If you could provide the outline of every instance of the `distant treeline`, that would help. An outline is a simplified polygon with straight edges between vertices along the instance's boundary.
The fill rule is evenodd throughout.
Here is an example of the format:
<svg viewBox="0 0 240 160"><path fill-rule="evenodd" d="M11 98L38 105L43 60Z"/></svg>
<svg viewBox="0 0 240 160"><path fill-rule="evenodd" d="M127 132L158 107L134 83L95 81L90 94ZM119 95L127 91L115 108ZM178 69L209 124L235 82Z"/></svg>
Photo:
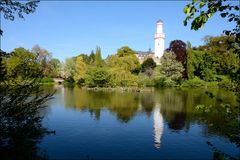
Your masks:
<svg viewBox="0 0 240 160"><path fill-rule="evenodd" d="M55 77L63 77L67 83L74 83L81 86L92 87L112 87L121 86L126 87L133 86L137 87L152 86L165 86L170 87L174 86L191 87L200 87L204 86L211 87L219 87L230 88L234 87L234 79L239 73L239 55L235 53L239 47L235 42L233 36L219 36L215 37L207 36L204 39L204 45L197 47L192 47L189 41L186 43L180 40L175 40L171 42L160 61L160 65L157 65L151 57L147 56L141 65L133 50L127 46L122 47L117 50L117 53L109 56L104 60L101 55L101 51L100 47L96 47L96 50L91 52L90 54L81 54L75 57L69 58L62 64L58 59L52 57L50 53L46 50L41 48L37 45L33 47L31 51L23 48L17 48L10 54L4 57L1 63L1 72L5 80L13 78L36 78L49 77L49 81Z"/></svg>

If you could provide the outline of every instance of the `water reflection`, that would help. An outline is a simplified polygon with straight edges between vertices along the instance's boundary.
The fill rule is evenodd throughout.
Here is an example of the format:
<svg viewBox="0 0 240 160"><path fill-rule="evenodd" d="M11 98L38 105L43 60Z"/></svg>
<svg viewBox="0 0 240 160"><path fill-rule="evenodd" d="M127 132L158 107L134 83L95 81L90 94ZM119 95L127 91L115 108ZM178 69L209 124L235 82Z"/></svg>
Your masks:
<svg viewBox="0 0 240 160"><path fill-rule="evenodd" d="M200 90L196 89L192 90L166 89L157 90L148 92L134 93L113 91L109 92L103 91L91 91L83 90L77 87L72 88L65 88L64 92L65 106L69 108L73 108L80 111L87 111L93 115L96 120L101 120L101 113L105 108L112 113L120 122L124 123L128 123L139 113L144 113L149 117L153 116L154 125L153 127L155 146L156 148L160 148L161 142L161 138L163 134L163 130L164 126L163 121L165 121L169 129L175 132L183 130L188 132L190 126L194 123L204 123L195 112L194 107L199 104L203 104L207 106L212 105L218 106L220 103L216 98L214 99L209 98L205 93L205 90ZM235 97L233 93L220 90L212 90L213 94L217 95L217 97L223 99L225 103L236 105L236 101ZM218 121L214 122L218 124ZM208 134L207 132L202 134Z"/></svg>
<svg viewBox="0 0 240 160"><path fill-rule="evenodd" d="M154 108L153 114L154 126L154 134L155 146L158 150L160 147L161 143L161 139L163 132L163 126L164 126L163 122L163 118L160 110L161 106L160 105L156 105Z"/></svg>

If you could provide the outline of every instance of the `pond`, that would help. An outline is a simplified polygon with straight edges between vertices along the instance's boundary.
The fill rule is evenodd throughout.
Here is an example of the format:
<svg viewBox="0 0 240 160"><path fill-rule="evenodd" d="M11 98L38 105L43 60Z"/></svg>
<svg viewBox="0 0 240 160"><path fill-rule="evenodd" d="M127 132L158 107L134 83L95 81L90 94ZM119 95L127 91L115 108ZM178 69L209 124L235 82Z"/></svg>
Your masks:
<svg viewBox="0 0 240 160"><path fill-rule="evenodd" d="M217 157L219 151L232 158L239 159L239 149L235 143L231 143L221 130L211 129L206 122L202 114L197 114L196 106L200 104L208 106L212 105L217 106L224 102L232 105L236 105L236 98L233 93L222 90L210 90L216 97L211 99L205 92L209 90L203 89L178 89L174 88L162 89L150 89L141 93L133 92L109 91L89 91L76 87L70 88L57 85L56 90L55 98L49 102L48 107L43 111L44 117L43 123L47 128L56 132L55 135L51 134L43 137L38 145L38 153L43 154L50 159L212 159ZM213 115L214 123L221 123L219 115ZM221 98L223 102L216 100ZM218 124L223 126L226 124Z"/></svg>

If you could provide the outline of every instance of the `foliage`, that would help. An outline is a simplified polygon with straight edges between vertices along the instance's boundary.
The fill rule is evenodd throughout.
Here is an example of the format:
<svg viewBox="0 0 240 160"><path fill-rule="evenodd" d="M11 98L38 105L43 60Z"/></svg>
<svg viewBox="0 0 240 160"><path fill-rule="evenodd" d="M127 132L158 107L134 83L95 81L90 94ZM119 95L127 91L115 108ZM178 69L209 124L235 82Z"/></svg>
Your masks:
<svg viewBox="0 0 240 160"><path fill-rule="evenodd" d="M109 68L109 72L111 76L111 81L110 85L114 87L117 86L137 86L137 81L138 77L130 72L130 71L122 69L122 68L115 67L110 69Z"/></svg>
<svg viewBox="0 0 240 160"><path fill-rule="evenodd" d="M66 59L64 67L64 77L67 79L71 79L72 81L75 73L75 67L76 63L75 58L70 58Z"/></svg>
<svg viewBox="0 0 240 160"><path fill-rule="evenodd" d="M102 66L104 62L102 59L101 53L101 49L98 45L96 48L94 59L94 65L97 66Z"/></svg>
<svg viewBox="0 0 240 160"><path fill-rule="evenodd" d="M184 69L183 68L182 64L176 60L176 56L171 52L165 52L161 59L160 60L160 72L165 79L170 79L168 80L169 82L173 81L179 83L181 81L182 77L182 73Z"/></svg>
<svg viewBox="0 0 240 160"><path fill-rule="evenodd" d="M38 45L35 45L32 49L32 51L35 55L39 64L40 64L41 68L41 70L44 76L49 76L51 73L51 67L49 66L50 60L51 62L52 57L51 53L46 50L47 49L42 48Z"/></svg>
<svg viewBox="0 0 240 160"><path fill-rule="evenodd" d="M196 88L202 87L206 85L206 82L197 77L192 78L194 79L190 79L186 81L184 81L181 85L181 87Z"/></svg>
<svg viewBox="0 0 240 160"><path fill-rule="evenodd" d="M214 81L214 74L216 74L216 70L214 66L216 65L215 61L215 57L214 57L210 54L207 52L205 52L197 50L189 50L188 53L189 53L188 66L189 70L188 72L189 78L191 78L195 76L197 76L206 81Z"/></svg>
<svg viewBox="0 0 240 160"><path fill-rule="evenodd" d="M24 18L24 14L29 14L35 12L37 6L39 2L39 0L32 0L28 2L23 3L18 1L6 0L1 0L0 3L0 10L1 16L3 13L3 16L5 19L13 21L15 18L15 14L17 14L19 18L25 19ZM1 36L3 32L0 28L0 34Z"/></svg>
<svg viewBox="0 0 240 160"><path fill-rule="evenodd" d="M86 73L85 84L90 87L101 87L108 86L109 82L110 82L110 78L111 78L109 73L108 72L105 68L93 67L92 67L88 69Z"/></svg>
<svg viewBox="0 0 240 160"><path fill-rule="evenodd" d="M74 76L74 80L79 83L83 83L86 75L87 67L87 66L84 62L82 57L81 56L76 58L75 71Z"/></svg>
<svg viewBox="0 0 240 160"><path fill-rule="evenodd" d="M36 80L40 83L45 83L43 84L50 83L54 83L54 82L53 78L49 77L45 77L43 78L37 78Z"/></svg>
<svg viewBox="0 0 240 160"><path fill-rule="evenodd" d="M53 58L49 61L49 65L50 71L48 76L53 77L61 77L62 64L61 63L58 59L54 58Z"/></svg>
<svg viewBox="0 0 240 160"><path fill-rule="evenodd" d="M210 36L205 36L207 37L204 37L205 44L204 45L199 47L198 49L204 51L208 52L211 56L215 58L216 63L215 66L217 73L218 74L222 74L231 75L236 74L236 73L239 69L239 64L240 58L239 60L239 55L235 54L235 49L240 49L238 45L235 41L235 38L232 36L218 36L214 37Z"/></svg>
<svg viewBox="0 0 240 160"><path fill-rule="evenodd" d="M144 61L143 62L141 65L141 68L142 72L146 72L144 73L149 77L151 77L153 73L154 68L155 70L156 64L152 58L148 58Z"/></svg>
<svg viewBox="0 0 240 160"><path fill-rule="evenodd" d="M137 58L134 54L133 50L128 47L123 47L119 49L116 55L112 55L107 58L107 64L109 67L113 67L120 68L124 70L129 71L136 74L139 73L141 67L139 62Z"/></svg>
<svg viewBox="0 0 240 160"><path fill-rule="evenodd" d="M188 60L187 65L188 71L188 75L190 79L194 77L195 76L197 76L206 81L218 81L218 75L225 75L230 76L232 80L234 76L236 80L240 78L238 77L239 67L239 57L234 53L234 49L236 46L232 46L234 39L234 37L225 36L221 36L215 37L207 36L209 37L205 37L205 43L204 45L194 49L190 48L188 50Z"/></svg>
<svg viewBox="0 0 240 160"><path fill-rule="evenodd" d="M166 49L167 52L171 52L175 54L176 56L176 60L182 63L183 67L184 67L184 71L182 72L184 80L185 79L187 79L187 67L186 62L187 64L187 58L186 43L182 42L184 41L178 40L173 40L175 41L171 41L168 49Z"/></svg>
<svg viewBox="0 0 240 160"><path fill-rule="evenodd" d="M13 79L10 81L5 81L1 83L0 88L0 150L1 158L6 159L45 159L44 155L39 155L38 142L42 139L44 135L51 133L46 128L42 126L42 122L43 116L39 113L46 108L46 102L52 98L53 93L45 93L39 88L41 87L36 79L26 79L19 81Z"/></svg>
<svg viewBox="0 0 240 160"><path fill-rule="evenodd" d="M130 55L134 55L135 53L132 49L127 46L124 46L120 48L117 50L117 55L120 57L122 57Z"/></svg>
<svg viewBox="0 0 240 160"><path fill-rule="evenodd" d="M236 42L240 42L240 21L239 8L239 4L235 5L234 3L227 2L227 0L192 0L192 2L185 6L184 11L185 14L187 15L184 21L184 25L186 26L188 21L192 20L191 25L191 29L196 30L197 30L203 27L204 25L208 20L210 18L215 14L219 12L222 18L226 18L229 22L235 23L235 28L231 30L226 30L223 32L227 35L232 35L236 36Z"/></svg>
<svg viewBox="0 0 240 160"><path fill-rule="evenodd" d="M31 52L23 48L16 48L13 52L9 57L4 59L5 63L6 71L6 76L9 78L17 78L34 77L40 77L41 75L40 65L37 62L35 55Z"/></svg>

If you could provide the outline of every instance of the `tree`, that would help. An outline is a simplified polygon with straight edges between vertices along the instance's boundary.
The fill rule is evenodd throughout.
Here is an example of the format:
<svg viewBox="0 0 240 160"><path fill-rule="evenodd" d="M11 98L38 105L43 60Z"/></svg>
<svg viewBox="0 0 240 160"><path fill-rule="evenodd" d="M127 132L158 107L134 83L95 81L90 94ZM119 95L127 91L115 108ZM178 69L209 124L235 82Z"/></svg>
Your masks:
<svg viewBox="0 0 240 160"><path fill-rule="evenodd" d="M83 61L83 57L82 56L78 56L80 57L77 57L76 61L75 68L74 80L79 83L81 83L79 84L83 83L86 75L87 67L86 63Z"/></svg>
<svg viewBox="0 0 240 160"><path fill-rule="evenodd" d="M64 67L64 76L67 80L72 81L74 81L73 77L74 77L76 66L75 68L76 62L77 61L73 58L70 58L66 59Z"/></svg>
<svg viewBox="0 0 240 160"><path fill-rule="evenodd" d="M35 55L31 52L23 48L16 48L11 54L9 58L4 59L6 68L6 74L8 78L27 78L25 77L32 78L41 77L42 73L40 67L40 66L37 61Z"/></svg>
<svg viewBox="0 0 240 160"><path fill-rule="evenodd" d="M134 54L133 50L128 47L123 47L119 49L116 55L109 56L107 59L107 65L110 67L115 67L120 68L124 70L130 71L131 73L135 73L135 74L139 73L141 66L139 62L137 57Z"/></svg>
<svg viewBox="0 0 240 160"><path fill-rule="evenodd" d="M141 66L143 72L145 72L145 70L149 68L154 69L156 66L156 64L152 58L146 58L148 59L144 60Z"/></svg>
<svg viewBox="0 0 240 160"><path fill-rule="evenodd" d="M240 60L238 55L234 53L236 45L232 45L235 43L235 39L234 36L214 36L216 37L210 36L206 36L204 39L205 44L202 46L198 47L199 50L207 52L214 58L215 63L213 64L217 74L222 75L227 75L232 76L236 75L239 69L239 62Z"/></svg>
<svg viewBox="0 0 240 160"><path fill-rule="evenodd" d="M24 14L29 14L35 12L37 6L39 2L39 0L32 0L28 2L23 3L23 2L8 0L1 0L0 3L0 13L4 15L3 16L5 19L13 21L17 13L18 17L24 19ZM3 32L1 28L0 30L0 34L1 36Z"/></svg>
<svg viewBox="0 0 240 160"><path fill-rule="evenodd" d="M138 77L130 72L131 71L125 70L121 69L123 68L116 67L112 67L114 68L110 68L109 70L111 77L110 85L115 87L116 86L137 86L137 83Z"/></svg>
<svg viewBox="0 0 240 160"><path fill-rule="evenodd" d="M51 61L52 57L51 53L46 50L46 49L42 48L38 45L35 45L32 49L32 51L35 55L37 58L38 63L41 65L41 69L43 73L44 76L46 77L50 75L51 70L49 66L49 62Z"/></svg>
<svg viewBox="0 0 240 160"><path fill-rule="evenodd" d="M174 53L170 52L165 52L163 56L161 57L160 62L160 72L165 78L173 81L178 82L182 79L182 73L184 69L183 68L182 64L176 60L176 57Z"/></svg>
<svg viewBox="0 0 240 160"><path fill-rule="evenodd" d="M90 55L89 56L89 62L90 64L94 63L95 59L95 55L93 50L92 50Z"/></svg>
<svg viewBox="0 0 240 160"><path fill-rule="evenodd" d="M134 55L135 53L132 49L127 46L125 46L121 47L121 48L117 50L117 55L120 57L122 57L130 55Z"/></svg>
<svg viewBox="0 0 240 160"><path fill-rule="evenodd" d="M142 72L143 72L149 77L151 77L153 73L153 71L156 66L156 64L152 58L148 58L144 61L143 62L141 66L141 68Z"/></svg>
<svg viewBox="0 0 240 160"><path fill-rule="evenodd" d="M108 86L110 79L111 78L109 73L108 72L105 68L93 67L92 68L88 68L90 69L86 72L86 77L85 82L87 86L92 87L101 87Z"/></svg>
<svg viewBox="0 0 240 160"><path fill-rule="evenodd" d="M186 79L187 77L187 56L186 43L182 42L184 41L178 40L173 40L175 41L171 41L168 49L166 49L166 51L174 53L176 56L176 60L182 63L182 64L184 68L184 70L182 74L183 74L183 78Z"/></svg>
<svg viewBox="0 0 240 160"><path fill-rule="evenodd" d="M190 79L192 79L196 76L206 81L215 81L216 69L214 66L216 66L215 57L207 51L196 50L190 49L192 50L188 50L188 65L187 63L188 69L188 75Z"/></svg>
<svg viewBox="0 0 240 160"><path fill-rule="evenodd" d="M103 62L101 54L101 48L98 46L97 45L95 54L94 59L94 64L97 66L102 66L103 64Z"/></svg>
<svg viewBox="0 0 240 160"><path fill-rule="evenodd" d="M50 73L49 76L52 77L61 77L61 62L56 58L52 58L49 62Z"/></svg>
<svg viewBox="0 0 240 160"><path fill-rule="evenodd" d="M190 22L191 20L191 29L196 30L197 30L203 27L204 25L208 20L210 18L219 11L221 17L227 19L229 23L230 22L235 23L235 28L231 30L224 30L225 35L232 35L236 37L236 42L240 43L240 26L239 3L235 5L234 3L227 2L227 0L192 0L192 2L186 5L184 9L184 13L187 15L184 21L184 25L186 26L189 20Z"/></svg>

